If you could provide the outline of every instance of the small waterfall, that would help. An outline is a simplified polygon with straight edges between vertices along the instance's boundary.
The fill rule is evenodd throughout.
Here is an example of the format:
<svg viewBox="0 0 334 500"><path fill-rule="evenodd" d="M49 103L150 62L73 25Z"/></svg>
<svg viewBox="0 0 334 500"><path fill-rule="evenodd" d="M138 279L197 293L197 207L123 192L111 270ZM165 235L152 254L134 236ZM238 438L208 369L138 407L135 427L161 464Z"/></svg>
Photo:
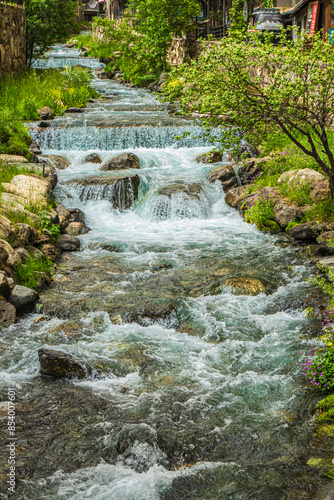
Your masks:
<svg viewBox="0 0 334 500"><path fill-rule="evenodd" d="M111 203L114 209L127 210L131 208L138 199L138 188L140 181L139 177L137 175L132 177L131 176L122 178L111 183L99 183L91 182L86 183L84 180L69 183L70 187L75 190L77 196L79 197L80 201L107 200Z"/></svg>
<svg viewBox="0 0 334 500"><path fill-rule="evenodd" d="M187 185L180 183L176 183L159 190L159 192L151 195L146 202L144 211L148 217L152 217L159 220L187 218L199 218L204 219L209 217L211 212L212 201L209 194L204 187L197 184Z"/></svg>
<svg viewBox="0 0 334 500"><path fill-rule="evenodd" d="M173 146L178 147L194 147L210 145L210 141L214 135L219 137L219 130L212 131L211 135L207 138L203 138L204 131L202 127L193 125L187 126L177 126L155 127L141 125L137 127L110 127L106 128L92 127L49 128L43 131L34 129L30 130L30 134L33 139L37 141L42 150L50 149L57 150L88 150L92 149L105 150L120 150L130 148L164 148ZM176 136L179 137L186 133L189 135L176 140Z"/></svg>
<svg viewBox="0 0 334 500"><path fill-rule="evenodd" d="M76 66L78 65L93 69L97 68L104 67L104 64L100 63L98 59L93 57L86 57L82 58L78 57L67 57L60 55L56 56L54 55L46 59L47 58L43 58L36 60L33 64L33 68L37 69L41 69L62 68Z"/></svg>

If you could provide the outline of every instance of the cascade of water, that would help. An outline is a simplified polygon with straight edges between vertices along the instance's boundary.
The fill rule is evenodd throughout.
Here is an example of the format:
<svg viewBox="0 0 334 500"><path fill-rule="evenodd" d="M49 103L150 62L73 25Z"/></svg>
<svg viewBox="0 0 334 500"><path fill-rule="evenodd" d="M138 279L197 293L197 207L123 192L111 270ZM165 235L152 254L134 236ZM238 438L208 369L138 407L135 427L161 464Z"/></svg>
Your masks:
<svg viewBox="0 0 334 500"><path fill-rule="evenodd" d="M203 129L198 126L161 127L140 126L136 127L113 127L105 128L93 127L49 128L45 130L31 130L31 137L36 140L42 149L63 150L85 150L90 149L107 150L111 151L125 149L130 146L132 149L141 148L165 148L169 146L174 146L178 148L183 147L206 146L210 144L210 140L202 137L203 133ZM219 131L212 131L211 136L219 136ZM185 137L181 137L185 133L190 133Z"/></svg>

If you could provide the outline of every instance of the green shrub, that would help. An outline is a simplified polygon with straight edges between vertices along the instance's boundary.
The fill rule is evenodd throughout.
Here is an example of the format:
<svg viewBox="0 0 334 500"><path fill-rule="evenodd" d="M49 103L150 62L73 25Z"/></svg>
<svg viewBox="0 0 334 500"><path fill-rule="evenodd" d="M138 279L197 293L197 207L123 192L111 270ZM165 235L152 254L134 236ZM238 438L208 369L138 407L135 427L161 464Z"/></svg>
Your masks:
<svg viewBox="0 0 334 500"><path fill-rule="evenodd" d="M273 209L275 204L274 199L265 189L261 191L253 202L251 202L245 213L245 221L256 225L259 230L263 231L276 232L280 231L279 225L275 222L275 218Z"/></svg>
<svg viewBox="0 0 334 500"><path fill-rule="evenodd" d="M15 267L15 271L17 274L19 284L36 290L41 282L41 275L45 274L50 278L52 278L52 262L45 257L37 258L31 253L25 263L25 264L20 263Z"/></svg>

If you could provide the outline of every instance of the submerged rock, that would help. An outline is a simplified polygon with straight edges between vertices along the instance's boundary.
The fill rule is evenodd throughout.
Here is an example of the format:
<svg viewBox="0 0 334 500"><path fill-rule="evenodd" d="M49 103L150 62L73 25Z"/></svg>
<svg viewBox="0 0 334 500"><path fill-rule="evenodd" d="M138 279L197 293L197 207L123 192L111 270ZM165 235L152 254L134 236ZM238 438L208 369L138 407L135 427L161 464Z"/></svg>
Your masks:
<svg viewBox="0 0 334 500"><path fill-rule="evenodd" d="M260 280L252 278L231 278L226 280L225 285L232 288L237 294L244 295L256 295L265 292L265 288L263 284Z"/></svg>
<svg viewBox="0 0 334 500"><path fill-rule="evenodd" d="M16 308L17 313L21 314L23 313L30 312L34 307L37 301L38 301L39 295L36 291L21 285L16 285L13 290L9 298L9 302Z"/></svg>
<svg viewBox="0 0 334 500"><path fill-rule="evenodd" d="M186 194L190 198L199 199L202 189L200 184L187 184L180 181L166 186L160 189L158 193L159 195L171 197L173 195L178 193L182 193Z"/></svg>
<svg viewBox="0 0 334 500"><path fill-rule="evenodd" d="M102 163L102 160L100 156L96 153L91 153L93 154L89 154L84 160L84 163L95 163L97 164Z"/></svg>
<svg viewBox="0 0 334 500"><path fill-rule="evenodd" d="M72 355L63 352L50 349L39 349L38 351L40 366L40 374L60 378L68 378L70 379L75 378L82 379L92 374L92 368L84 363L75 360Z"/></svg>
<svg viewBox="0 0 334 500"><path fill-rule="evenodd" d="M100 171L122 170L129 169L140 169L140 163L139 159L135 154L131 153L123 153L107 161L104 165L100 167Z"/></svg>
<svg viewBox="0 0 334 500"><path fill-rule="evenodd" d="M196 162L199 163L214 163L221 162L222 160L222 154L218 151L212 151L214 152L205 153L197 156L196 158Z"/></svg>

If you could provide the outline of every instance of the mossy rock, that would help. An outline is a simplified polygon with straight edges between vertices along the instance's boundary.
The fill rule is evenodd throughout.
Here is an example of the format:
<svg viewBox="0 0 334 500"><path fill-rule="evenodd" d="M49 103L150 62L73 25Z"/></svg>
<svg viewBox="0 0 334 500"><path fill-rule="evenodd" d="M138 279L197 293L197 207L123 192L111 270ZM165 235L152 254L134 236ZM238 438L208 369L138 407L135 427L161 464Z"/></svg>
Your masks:
<svg viewBox="0 0 334 500"><path fill-rule="evenodd" d="M232 288L234 292L238 295L257 295L265 292L265 288L263 284L259 279L251 278L231 278L226 280L225 286Z"/></svg>

